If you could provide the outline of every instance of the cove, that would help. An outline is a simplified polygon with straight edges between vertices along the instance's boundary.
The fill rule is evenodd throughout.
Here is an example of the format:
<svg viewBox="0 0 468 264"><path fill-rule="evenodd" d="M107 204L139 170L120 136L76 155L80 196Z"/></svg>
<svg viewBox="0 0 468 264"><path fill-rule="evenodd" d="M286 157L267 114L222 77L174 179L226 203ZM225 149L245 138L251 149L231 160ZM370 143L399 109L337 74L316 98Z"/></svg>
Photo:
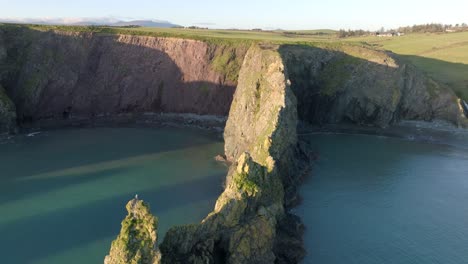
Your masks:
<svg viewBox="0 0 468 264"><path fill-rule="evenodd" d="M221 192L227 168L213 160L215 155L223 153L223 141L210 133L197 130L168 128L132 128L67 129L43 132L32 137L21 135L0 143L0 247L3 251L1 263L101 263L120 229L120 222L126 216L125 204L136 194L151 205L151 211L159 217L159 242L171 226L199 222L213 209L215 201Z"/></svg>
<svg viewBox="0 0 468 264"><path fill-rule="evenodd" d="M302 188L303 204L296 209L306 225L305 244L308 254L303 263L327 264L342 263L400 263L404 264L443 263L464 263L468 257L466 246L468 242L468 158L467 137L458 137L462 141L455 145L425 143L385 137L341 134L319 134L311 136L312 145L318 156L311 176Z"/></svg>

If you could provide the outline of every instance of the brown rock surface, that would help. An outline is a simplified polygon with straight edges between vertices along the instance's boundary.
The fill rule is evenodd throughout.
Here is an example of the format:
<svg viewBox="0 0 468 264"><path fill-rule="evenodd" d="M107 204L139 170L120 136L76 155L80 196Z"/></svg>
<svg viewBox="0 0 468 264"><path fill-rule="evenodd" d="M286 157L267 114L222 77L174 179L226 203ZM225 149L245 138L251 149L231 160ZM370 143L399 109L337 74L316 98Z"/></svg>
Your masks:
<svg viewBox="0 0 468 264"><path fill-rule="evenodd" d="M214 69L212 61L225 52L230 52L240 57L234 60L242 60L246 48L242 46L234 47L218 46L200 41L183 39L68 32L43 32L24 28L0 30L3 39L8 39L4 44L8 59L3 63L15 66L10 68L9 79L3 81L12 99L16 103L18 116L22 120L36 120L46 118L61 118L71 116L93 117L97 115L110 114L148 112L165 112L227 115L235 88L236 82L229 79L227 74Z"/></svg>

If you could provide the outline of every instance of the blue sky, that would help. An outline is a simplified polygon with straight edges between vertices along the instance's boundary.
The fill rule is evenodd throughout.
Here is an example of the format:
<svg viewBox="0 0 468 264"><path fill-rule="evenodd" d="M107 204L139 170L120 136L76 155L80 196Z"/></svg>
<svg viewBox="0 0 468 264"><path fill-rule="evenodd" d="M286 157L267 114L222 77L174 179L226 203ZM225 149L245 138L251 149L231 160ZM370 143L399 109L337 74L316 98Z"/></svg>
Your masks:
<svg viewBox="0 0 468 264"><path fill-rule="evenodd" d="M0 0L0 18L95 18L102 17L128 20L135 19L155 19L166 20L186 26L206 24L214 28L256 28L310 29L327 28L337 29L344 28L352 28L377 29L383 26L388 28L419 23L468 23L468 0L394 0L390 1L368 0L258 0L240 0L228 1L214 0L182 1L168 0L164 1L156 0L76 0L72 1L58 0Z"/></svg>

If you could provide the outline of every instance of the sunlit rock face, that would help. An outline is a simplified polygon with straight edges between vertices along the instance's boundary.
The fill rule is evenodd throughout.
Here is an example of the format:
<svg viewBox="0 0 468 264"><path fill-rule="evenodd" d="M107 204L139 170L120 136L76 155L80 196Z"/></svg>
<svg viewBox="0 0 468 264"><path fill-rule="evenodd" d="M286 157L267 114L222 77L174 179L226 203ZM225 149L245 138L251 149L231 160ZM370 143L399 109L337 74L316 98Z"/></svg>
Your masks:
<svg viewBox="0 0 468 264"><path fill-rule="evenodd" d="M236 84L240 66L248 47L244 45L231 46L223 43L217 45L201 41L187 39L124 35L114 35L61 31L41 31L19 26L0 26L0 82L8 93L15 104L19 122L35 121L45 119L61 119L68 117L92 118L96 116L151 112L189 113L226 116L229 110Z"/></svg>
<svg viewBox="0 0 468 264"><path fill-rule="evenodd" d="M151 214L149 205L142 200L135 198L127 203L126 208L128 212L127 216L122 222L122 227L119 235L112 243L109 255L105 259L104 264L151 264L159 262L159 255L156 249L157 237L158 219Z"/></svg>

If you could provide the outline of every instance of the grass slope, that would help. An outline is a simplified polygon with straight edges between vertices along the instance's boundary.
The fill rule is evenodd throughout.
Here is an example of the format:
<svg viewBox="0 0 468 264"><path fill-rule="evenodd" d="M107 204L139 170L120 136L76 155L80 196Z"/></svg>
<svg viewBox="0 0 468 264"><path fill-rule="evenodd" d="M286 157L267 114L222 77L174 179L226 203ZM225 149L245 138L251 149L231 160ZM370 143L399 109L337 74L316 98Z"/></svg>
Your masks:
<svg viewBox="0 0 468 264"><path fill-rule="evenodd" d="M460 32L456 33L436 34L411 34L400 37L387 38L369 37L350 38L346 41L355 42L364 42L373 46L385 49L401 55L433 78L450 86L463 99L468 100L468 32Z"/></svg>

